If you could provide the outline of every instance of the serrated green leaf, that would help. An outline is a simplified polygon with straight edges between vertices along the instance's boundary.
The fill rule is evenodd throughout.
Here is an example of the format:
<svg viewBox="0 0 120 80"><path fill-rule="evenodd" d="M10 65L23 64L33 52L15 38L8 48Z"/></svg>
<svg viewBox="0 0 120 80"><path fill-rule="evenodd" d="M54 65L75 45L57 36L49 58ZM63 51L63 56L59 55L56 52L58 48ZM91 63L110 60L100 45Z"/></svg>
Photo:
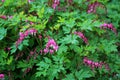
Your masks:
<svg viewBox="0 0 120 80"><path fill-rule="evenodd" d="M65 19L61 17L57 17L60 19L56 22L63 23L65 22Z"/></svg>
<svg viewBox="0 0 120 80"><path fill-rule="evenodd" d="M30 45L27 43L30 41L26 40L23 40L22 44L26 46Z"/></svg>
<svg viewBox="0 0 120 80"><path fill-rule="evenodd" d="M90 19L85 20L84 22L80 22L76 25L80 26L81 30L88 30L92 31L92 25L91 27L92 20Z"/></svg>
<svg viewBox="0 0 120 80"><path fill-rule="evenodd" d="M58 53L62 53L67 51L68 47L64 45L60 45L59 48Z"/></svg>
<svg viewBox="0 0 120 80"><path fill-rule="evenodd" d="M13 56L9 56L11 57L7 60L7 64L10 65L11 64L13 60Z"/></svg>
<svg viewBox="0 0 120 80"><path fill-rule="evenodd" d="M78 80L83 80L85 78L90 78L92 76L89 71L88 71L81 69L78 73L78 71L75 72L75 76L76 76Z"/></svg>
<svg viewBox="0 0 120 80"><path fill-rule="evenodd" d="M64 79L61 80L75 80L75 78L73 74L72 73L65 76L67 77Z"/></svg>
<svg viewBox="0 0 120 80"><path fill-rule="evenodd" d="M42 23L42 24L35 25L34 27L38 30L42 30L46 28L46 25L48 21L46 20L45 19Z"/></svg>
<svg viewBox="0 0 120 80"><path fill-rule="evenodd" d="M0 56L4 58L7 58L8 56L8 52L7 54L4 50L0 50Z"/></svg>
<svg viewBox="0 0 120 80"><path fill-rule="evenodd" d="M31 16L27 17L28 22L29 21L36 22L37 21L37 17L30 15Z"/></svg>
<svg viewBox="0 0 120 80"><path fill-rule="evenodd" d="M44 59L46 63L51 64L51 60L49 58L45 57Z"/></svg>
<svg viewBox="0 0 120 80"><path fill-rule="evenodd" d="M73 50L77 53L81 53L82 50L80 49L83 49L76 45L71 44L73 45L70 45L71 50Z"/></svg>
<svg viewBox="0 0 120 80"><path fill-rule="evenodd" d="M54 27L55 30L59 30L60 26L60 24L56 24Z"/></svg>
<svg viewBox="0 0 120 80"><path fill-rule="evenodd" d="M19 44L18 47L18 48L21 52L23 48L23 44Z"/></svg>
<svg viewBox="0 0 120 80"><path fill-rule="evenodd" d="M45 10L44 11L44 7L42 7L41 10L40 10L37 12L39 17L42 18Z"/></svg>
<svg viewBox="0 0 120 80"><path fill-rule="evenodd" d="M7 30L2 27L0 27L0 40L1 40L6 36Z"/></svg>
<svg viewBox="0 0 120 80"><path fill-rule="evenodd" d="M66 44L71 44L69 43L73 44L77 44L76 45L80 42L77 41L77 36L73 35L66 35L66 38L65 36L62 40L61 38L61 43Z"/></svg>
<svg viewBox="0 0 120 80"><path fill-rule="evenodd" d="M11 51L10 49L11 54L15 53L17 49L16 46L17 45L13 45L12 47L11 45Z"/></svg>
<svg viewBox="0 0 120 80"><path fill-rule="evenodd" d="M8 6L11 5L12 2L13 4L14 0L5 0L4 2L4 6Z"/></svg>
<svg viewBox="0 0 120 80"><path fill-rule="evenodd" d="M41 72L36 72L36 77L40 77L42 74Z"/></svg>
<svg viewBox="0 0 120 80"><path fill-rule="evenodd" d="M118 50L117 51L117 46L116 46L114 41L103 40L100 42L102 42L101 46L101 50L102 48L106 53L107 54L111 53L112 52L117 52Z"/></svg>
<svg viewBox="0 0 120 80"><path fill-rule="evenodd" d="M76 24L75 23L75 19L73 18L68 19L70 20L65 21L66 26L69 28L71 28L75 26Z"/></svg>
<svg viewBox="0 0 120 80"><path fill-rule="evenodd" d="M17 68L27 68L29 66L27 62L25 61L19 61L17 65Z"/></svg>
<svg viewBox="0 0 120 80"><path fill-rule="evenodd" d="M71 29L66 26L61 27L63 28L64 34L70 33L70 31Z"/></svg>

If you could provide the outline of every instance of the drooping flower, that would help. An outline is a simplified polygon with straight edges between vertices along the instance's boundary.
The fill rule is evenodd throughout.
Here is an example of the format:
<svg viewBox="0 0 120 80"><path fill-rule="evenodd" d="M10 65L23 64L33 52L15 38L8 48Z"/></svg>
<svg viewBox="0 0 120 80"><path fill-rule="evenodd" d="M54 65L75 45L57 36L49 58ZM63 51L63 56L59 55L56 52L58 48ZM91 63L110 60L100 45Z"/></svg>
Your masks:
<svg viewBox="0 0 120 80"><path fill-rule="evenodd" d="M35 53L32 51L30 51L30 55L33 55Z"/></svg>
<svg viewBox="0 0 120 80"><path fill-rule="evenodd" d="M73 0L66 0L64 1L70 4L72 4Z"/></svg>
<svg viewBox="0 0 120 80"><path fill-rule="evenodd" d="M101 5L103 5L99 2L95 1L95 2L89 4L88 6L87 13L96 13L96 8L100 6Z"/></svg>
<svg viewBox="0 0 120 80"><path fill-rule="evenodd" d="M28 0L29 4L31 1L32 0Z"/></svg>
<svg viewBox="0 0 120 80"><path fill-rule="evenodd" d="M12 19L14 17L12 16L1 15L0 18L5 20L10 19Z"/></svg>
<svg viewBox="0 0 120 80"><path fill-rule="evenodd" d="M38 30L31 28L33 29L29 29L24 32L20 32L19 35L19 37L17 41L16 42L16 46L17 46L29 35L36 35L37 31Z"/></svg>
<svg viewBox="0 0 120 80"><path fill-rule="evenodd" d="M41 41L42 38L42 35L38 35L38 37Z"/></svg>
<svg viewBox="0 0 120 80"><path fill-rule="evenodd" d="M2 0L3 3L5 0Z"/></svg>
<svg viewBox="0 0 120 80"><path fill-rule="evenodd" d="M6 47L5 46L4 51L8 51L8 52L12 49L10 47Z"/></svg>
<svg viewBox="0 0 120 80"><path fill-rule="evenodd" d="M17 46L23 41L25 37L24 33L20 32L19 35L20 36L18 40L16 42L16 46Z"/></svg>
<svg viewBox="0 0 120 80"><path fill-rule="evenodd" d="M12 16L8 16L9 19L12 19L14 17Z"/></svg>
<svg viewBox="0 0 120 80"><path fill-rule="evenodd" d="M28 0L29 3L35 0Z"/></svg>
<svg viewBox="0 0 120 80"><path fill-rule="evenodd" d="M0 74L0 79L4 79L4 74Z"/></svg>
<svg viewBox="0 0 120 80"><path fill-rule="evenodd" d="M47 48L45 48L44 51L45 54L49 52L49 49Z"/></svg>
<svg viewBox="0 0 120 80"><path fill-rule="evenodd" d="M109 66L106 64L102 62L95 62L91 60L86 57L84 57L83 62L84 64L90 67L92 68L90 69L98 68L102 68L104 66L106 70L109 70Z"/></svg>
<svg viewBox="0 0 120 80"><path fill-rule="evenodd" d="M31 20L30 23L30 25L33 25L34 24Z"/></svg>
<svg viewBox="0 0 120 80"><path fill-rule="evenodd" d="M107 28L111 30L117 35L117 32L116 27L115 29L112 23L108 24L109 23L105 23L100 26L100 27L104 29L105 28Z"/></svg>
<svg viewBox="0 0 120 80"><path fill-rule="evenodd" d="M82 38L85 43L88 44L88 40L87 39L82 32L75 32L73 33L77 35L81 38Z"/></svg>
<svg viewBox="0 0 120 80"><path fill-rule="evenodd" d="M0 17L1 19L5 19L6 21L7 17L8 16L3 15L1 16Z"/></svg>
<svg viewBox="0 0 120 80"><path fill-rule="evenodd" d="M56 7L60 4L60 0L53 0L52 8L55 9L56 9Z"/></svg>
<svg viewBox="0 0 120 80"><path fill-rule="evenodd" d="M30 72L32 68L27 68L24 72L24 74L26 74Z"/></svg>
<svg viewBox="0 0 120 80"><path fill-rule="evenodd" d="M71 4L73 1L74 0L69 0L67 1Z"/></svg>
<svg viewBox="0 0 120 80"><path fill-rule="evenodd" d="M58 48L58 46L54 40L55 39L49 39L48 43L46 44L46 48L50 48L51 47L55 50L59 49Z"/></svg>
<svg viewBox="0 0 120 80"><path fill-rule="evenodd" d="M32 35L36 35L37 31L38 30L31 28L33 29L28 30L28 33Z"/></svg>
<svg viewBox="0 0 120 80"><path fill-rule="evenodd" d="M54 52L55 51L51 49L49 50L50 54L53 54Z"/></svg>
<svg viewBox="0 0 120 80"><path fill-rule="evenodd" d="M52 54L56 51L58 50L58 46L56 42L55 43L54 39L49 39L47 43L45 48L42 50L40 50L40 53L45 53L45 54L49 53Z"/></svg>

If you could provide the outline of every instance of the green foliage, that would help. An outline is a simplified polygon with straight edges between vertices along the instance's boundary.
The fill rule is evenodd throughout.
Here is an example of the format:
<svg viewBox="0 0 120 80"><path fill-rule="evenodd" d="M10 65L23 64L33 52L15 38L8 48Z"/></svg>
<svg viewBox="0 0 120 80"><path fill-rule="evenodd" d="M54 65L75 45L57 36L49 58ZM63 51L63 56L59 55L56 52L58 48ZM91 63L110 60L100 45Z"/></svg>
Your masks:
<svg viewBox="0 0 120 80"><path fill-rule="evenodd" d="M2 27L0 27L0 40L1 40L6 36L7 30Z"/></svg>
<svg viewBox="0 0 120 80"><path fill-rule="evenodd" d="M52 57L53 61L51 63L51 60L49 58L45 57L44 56L44 61L42 61L36 65L40 67L37 68L38 72L36 73L36 77L45 76L43 77L48 77L49 80L53 80L54 78L58 78L59 73L62 73L64 72L65 68L64 70L63 63L63 58L58 57L60 56L56 57L54 56ZM63 72L62 72L62 71L63 71Z"/></svg>
<svg viewBox="0 0 120 80"><path fill-rule="evenodd" d="M75 76L76 76L78 80L83 80L85 78L90 78L92 76L89 71L86 71L82 69L78 72L75 72Z"/></svg>
<svg viewBox="0 0 120 80"><path fill-rule="evenodd" d="M120 78L120 13L120 1L118 0L58 0L61 2L57 5L56 9L53 8L54 0L29 0L14 0L4 0L4 2L0 1L0 74L5 74L5 80L119 80ZM54 49L53 45L47 44L50 39L54 39L59 50L55 50L53 54L52 52L45 53L45 49L50 45L50 50ZM99 2L99 7L96 8L96 12L88 13L88 5L95 2ZM108 27L102 28L101 25L105 23L112 23L114 28ZM91 66L90 60L95 63L101 63L103 66L96 67L92 62ZM86 57L89 59L88 63L85 63L84 57ZM75 34L75 32L80 32L85 35L79 34ZM85 43L85 37L88 41L88 44ZM26 32L29 31L31 32Z"/></svg>
<svg viewBox="0 0 120 80"><path fill-rule="evenodd" d="M62 80L75 80L75 79L73 74L70 74L66 75L66 78Z"/></svg>

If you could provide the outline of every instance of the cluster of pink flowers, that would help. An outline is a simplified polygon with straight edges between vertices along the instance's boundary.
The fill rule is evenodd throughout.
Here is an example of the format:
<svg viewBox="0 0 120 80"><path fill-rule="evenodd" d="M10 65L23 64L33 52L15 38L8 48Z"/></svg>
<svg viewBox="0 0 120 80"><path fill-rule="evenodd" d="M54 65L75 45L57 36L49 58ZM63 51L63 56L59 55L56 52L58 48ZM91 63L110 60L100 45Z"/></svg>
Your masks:
<svg viewBox="0 0 120 80"><path fill-rule="evenodd" d="M23 33L24 32L20 32L19 36L20 36L16 43L16 47L17 46L29 35L36 35L37 31L37 30L32 28L32 29L27 30Z"/></svg>
<svg viewBox="0 0 120 80"><path fill-rule="evenodd" d="M102 68L102 66L105 66L105 69L108 70L109 70L109 69L108 65L102 62L95 62L91 60L86 57L84 57L83 62L84 64L89 66L90 67L92 68L90 69L98 68Z"/></svg>
<svg viewBox="0 0 120 80"><path fill-rule="evenodd" d="M87 39L82 32L75 32L73 33L77 35L81 38L82 38L85 43L88 44L88 40Z"/></svg>
<svg viewBox="0 0 120 80"><path fill-rule="evenodd" d="M117 33L116 27L115 29L112 23L108 24L109 23L105 23L100 26L102 28L106 28L111 29L116 35Z"/></svg>
<svg viewBox="0 0 120 80"><path fill-rule="evenodd" d="M60 4L60 0L53 0L52 8L55 9L56 9L56 7Z"/></svg>
<svg viewBox="0 0 120 80"><path fill-rule="evenodd" d="M55 43L54 39L49 39L46 45L45 49L40 51L41 53L44 52L45 54L49 52L51 54L52 54L56 51L58 50L58 46L56 42Z"/></svg>
<svg viewBox="0 0 120 80"><path fill-rule="evenodd" d="M87 13L96 13L96 8L102 4L96 1L95 2L88 5L88 8Z"/></svg>
<svg viewBox="0 0 120 80"><path fill-rule="evenodd" d="M4 79L4 74L0 74L0 79Z"/></svg>

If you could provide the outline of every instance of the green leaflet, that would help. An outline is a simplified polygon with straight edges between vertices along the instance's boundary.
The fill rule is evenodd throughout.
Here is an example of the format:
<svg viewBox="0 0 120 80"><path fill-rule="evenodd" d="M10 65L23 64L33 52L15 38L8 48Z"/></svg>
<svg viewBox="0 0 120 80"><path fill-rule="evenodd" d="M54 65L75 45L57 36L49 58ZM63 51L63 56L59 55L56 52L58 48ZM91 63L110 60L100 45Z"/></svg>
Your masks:
<svg viewBox="0 0 120 80"><path fill-rule="evenodd" d="M83 80L83 79L92 77L92 74L88 71L81 69L80 71L76 71L75 73L75 77L76 76L78 80Z"/></svg>
<svg viewBox="0 0 120 80"><path fill-rule="evenodd" d="M75 80L75 78L73 74L72 73L65 76L67 77L64 79L61 80Z"/></svg>
<svg viewBox="0 0 120 80"><path fill-rule="evenodd" d="M1 27L0 28L0 40L1 40L6 36L7 32L7 30L5 28Z"/></svg>

